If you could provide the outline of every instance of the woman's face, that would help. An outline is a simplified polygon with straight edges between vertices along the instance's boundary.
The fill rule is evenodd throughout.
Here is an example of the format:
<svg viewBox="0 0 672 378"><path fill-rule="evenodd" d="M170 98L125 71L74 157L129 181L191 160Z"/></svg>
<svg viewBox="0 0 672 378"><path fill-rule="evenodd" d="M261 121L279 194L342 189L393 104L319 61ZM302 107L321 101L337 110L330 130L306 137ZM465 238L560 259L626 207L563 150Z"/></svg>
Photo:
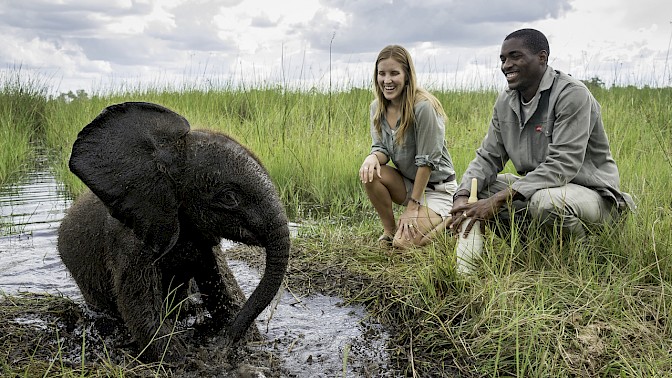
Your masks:
<svg viewBox="0 0 672 378"><path fill-rule="evenodd" d="M379 61L377 67L377 83L385 98L395 104L399 104L402 98L406 83L406 75L401 64L391 58L387 58Z"/></svg>

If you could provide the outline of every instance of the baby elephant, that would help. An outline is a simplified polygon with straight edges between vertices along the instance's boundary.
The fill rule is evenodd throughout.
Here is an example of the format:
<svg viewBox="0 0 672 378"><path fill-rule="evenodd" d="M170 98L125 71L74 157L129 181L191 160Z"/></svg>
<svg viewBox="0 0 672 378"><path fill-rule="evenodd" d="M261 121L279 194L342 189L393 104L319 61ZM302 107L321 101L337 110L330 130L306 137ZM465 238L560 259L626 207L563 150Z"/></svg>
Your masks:
<svg viewBox="0 0 672 378"><path fill-rule="evenodd" d="M178 360L184 351L183 336L174 333L173 323L166 316L167 308L165 300L172 292L175 304L185 298L190 280L194 280L210 317L205 329L214 332L222 331L231 342L239 341L257 317L270 303L280 287L287 267L290 245L288 222L280 199L268 173L254 154L226 135L207 131L191 131L187 120L171 110L152 103L128 102L108 107L80 132L73 146L69 167L91 190L77 199L63 220L59 229L58 246L60 257L74 278L89 306L122 319L142 349L146 345L145 360L157 360L165 356ZM258 286L245 302L218 249L222 238L266 248L265 270Z"/></svg>

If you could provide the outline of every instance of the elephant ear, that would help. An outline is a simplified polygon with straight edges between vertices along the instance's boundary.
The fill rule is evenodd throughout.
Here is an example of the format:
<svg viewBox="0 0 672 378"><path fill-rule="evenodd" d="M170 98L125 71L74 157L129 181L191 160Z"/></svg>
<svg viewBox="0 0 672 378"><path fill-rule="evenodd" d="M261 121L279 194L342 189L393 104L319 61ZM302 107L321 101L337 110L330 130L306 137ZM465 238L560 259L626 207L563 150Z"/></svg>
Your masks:
<svg viewBox="0 0 672 378"><path fill-rule="evenodd" d="M156 254L164 254L174 246L179 235L178 206L179 202L176 185L170 175L171 167L175 164L182 138L189 132L190 126L186 119L173 111L155 104L138 102L127 102L107 107L90 123L81 130L73 146L69 164L70 170L82 180L102 201L114 217L130 228Z"/></svg>

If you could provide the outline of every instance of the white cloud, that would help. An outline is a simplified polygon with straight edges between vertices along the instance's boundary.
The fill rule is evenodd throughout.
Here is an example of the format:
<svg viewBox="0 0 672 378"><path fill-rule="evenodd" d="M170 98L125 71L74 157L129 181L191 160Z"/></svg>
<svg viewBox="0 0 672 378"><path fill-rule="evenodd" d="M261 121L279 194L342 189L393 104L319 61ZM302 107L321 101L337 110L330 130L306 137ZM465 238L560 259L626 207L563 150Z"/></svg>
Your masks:
<svg viewBox="0 0 672 378"><path fill-rule="evenodd" d="M635 2L602 0L583 1L573 1L574 10L561 19L539 21L536 26L545 31L551 44L551 64L582 78L600 77L603 81L620 85L671 85L668 74L663 78L663 71L669 38L672 32L672 2L651 0L639 0Z"/></svg>

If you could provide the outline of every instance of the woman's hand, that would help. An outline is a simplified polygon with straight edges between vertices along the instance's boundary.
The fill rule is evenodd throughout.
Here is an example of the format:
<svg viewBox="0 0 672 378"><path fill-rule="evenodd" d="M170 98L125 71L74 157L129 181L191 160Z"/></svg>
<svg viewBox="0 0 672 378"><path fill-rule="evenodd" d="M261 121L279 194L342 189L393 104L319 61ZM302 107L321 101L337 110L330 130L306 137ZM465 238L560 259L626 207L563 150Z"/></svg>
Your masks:
<svg viewBox="0 0 672 378"><path fill-rule="evenodd" d="M372 153L366 157L359 171L359 176L362 183L372 182L375 174L377 175L379 179L381 178L380 167L380 163L378 158L376 154Z"/></svg>
<svg viewBox="0 0 672 378"><path fill-rule="evenodd" d="M399 219L397 233L397 238L402 238L408 241L414 240L420 231L418 229L418 219L420 210L420 206L416 204L411 202L406 208L406 209Z"/></svg>

